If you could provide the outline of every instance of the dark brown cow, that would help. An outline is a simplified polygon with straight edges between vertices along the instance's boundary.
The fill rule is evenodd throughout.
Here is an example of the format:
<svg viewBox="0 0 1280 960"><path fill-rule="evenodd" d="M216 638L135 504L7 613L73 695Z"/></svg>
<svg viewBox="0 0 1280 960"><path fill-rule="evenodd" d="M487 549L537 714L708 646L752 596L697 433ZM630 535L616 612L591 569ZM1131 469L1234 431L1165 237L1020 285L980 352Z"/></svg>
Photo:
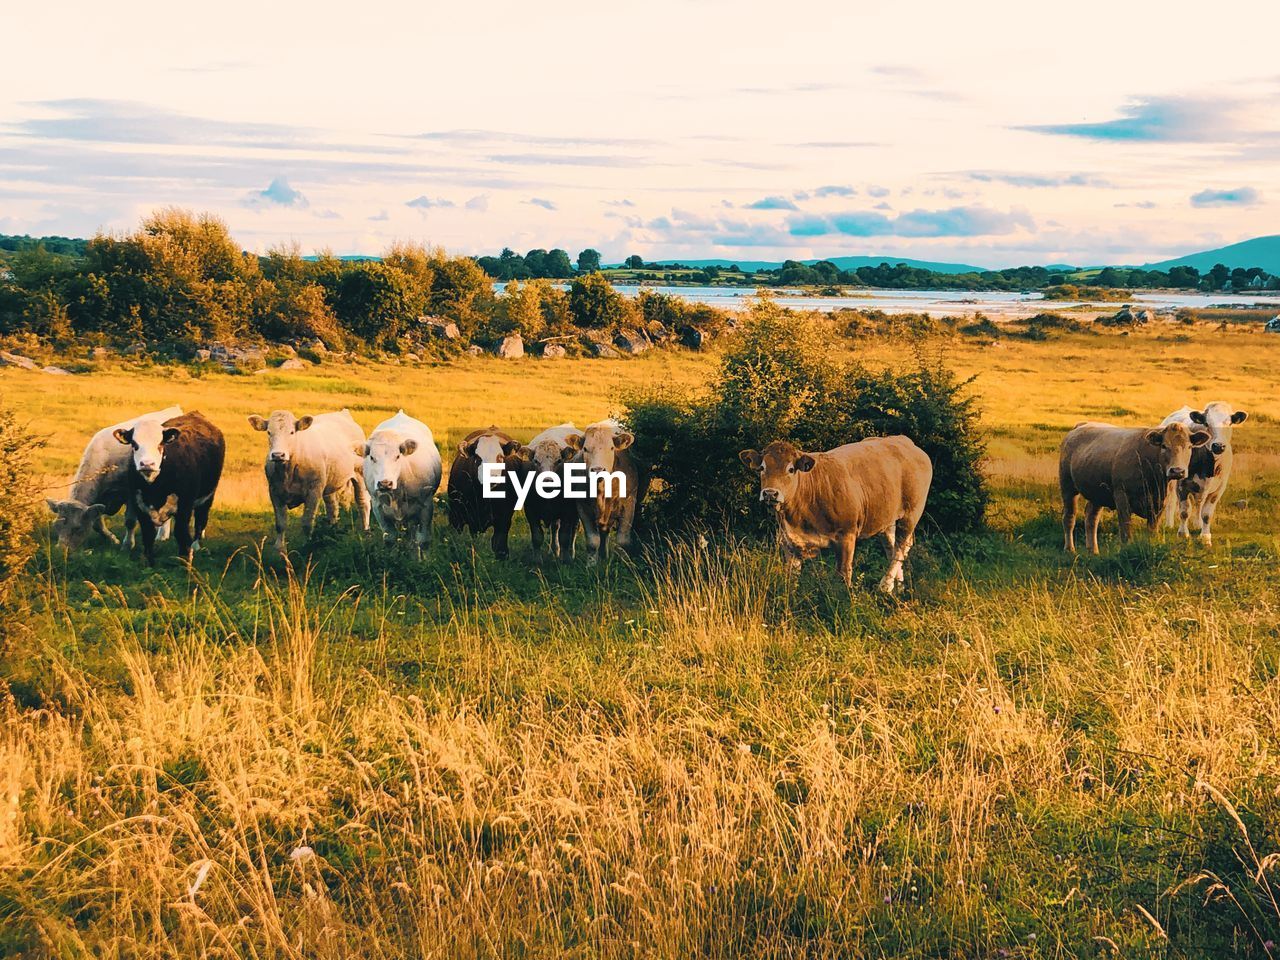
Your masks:
<svg viewBox="0 0 1280 960"><path fill-rule="evenodd" d="M1187 479L1193 449L1207 444L1212 436L1203 428L1193 431L1180 421L1153 428L1124 428L1097 422L1082 422L1072 429L1061 443L1059 473L1063 510L1064 549L1075 553L1074 529L1077 513L1077 498L1082 495L1088 503L1085 516L1087 549L1098 554L1097 532L1102 508L1116 510L1122 543L1130 540L1130 523L1133 516L1144 518L1153 533L1164 510L1171 482Z"/></svg>
<svg viewBox="0 0 1280 960"><path fill-rule="evenodd" d="M565 437L565 444L577 451L571 462L585 465L588 485L598 476L596 496L574 499L589 551L588 564L595 564L606 555L609 534L615 531L617 544L624 549L630 546L636 514L647 491L648 475L634 457L630 449L635 437L614 420L604 420L589 426L581 433ZM606 483L604 477L613 475L616 482Z"/></svg>
<svg viewBox="0 0 1280 960"><path fill-rule="evenodd" d="M448 486L449 520L454 529L461 531L465 526L473 537L492 528L491 544L496 557L505 558L509 555L509 533L518 495L510 482L510 472L523 472L529 468L520 454L522 444L495 426L471 432L461 443L449 473ZM485 463L500 464L504 474L504 497L487 499L483 494L482 468Z"/></svg>
<svg viewBox="0 0 1280 960"><path fill-rule="evenodd" d="M745 465L760 474L760 501L774 507L779 523L779 540L795 568L823 548L836 547L840 576L851 587L856 541L883 535L890 566L878 586L889 594L904 580L903 564L913 544L915 531L925 507L933 472L931 459L906 436L889 436L844 445L823 453L804 453L787 441L775 441L762 451L746 450L739 455Z"/></svg>
<svg viewBox="0 0 1280 960"><path fill-rule="evenodd" d="M129 464L129 487L137 508L139 527L148 564L154 565L154 546L157 528L170 518L174 518L174 532L180 558L188 561L203 537L225 459L225 442L222 432L199 412L191 412L165 421L145 420L128 429L117 429L114 434L119 443L133 447ZM190 526L194 516L194 538Z"/></svg>
<svg viewBox="0 0 1280 960"><path fill-rule="evenodd" d="M569 436L578 436L575 431L565 431L561 439L540 435L521 451L534 482L529 487L524 509L529 526L532 545L535 553L540 556L544 538L544 525L551 541L551 551L564 563L573 559L576 536L579 520L577 503L563 494L566 477L566 463L576 455L576 449L562 441ZM558 478L559 484L555 494L544 495L538 489L538 478L543 475L551 475Z"/></svg>

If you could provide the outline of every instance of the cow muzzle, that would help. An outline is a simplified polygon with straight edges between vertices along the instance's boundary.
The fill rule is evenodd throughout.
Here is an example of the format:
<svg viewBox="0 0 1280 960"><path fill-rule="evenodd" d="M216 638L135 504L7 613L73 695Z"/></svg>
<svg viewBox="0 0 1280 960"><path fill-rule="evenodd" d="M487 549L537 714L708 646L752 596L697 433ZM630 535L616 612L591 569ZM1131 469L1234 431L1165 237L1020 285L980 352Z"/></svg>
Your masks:
<svg viewBox="0 0 1280 960"><path fill-rule="evenodd" d="M150 483L154 482L160 472L160 466L154 463L149 462L138 465L138 472L145 482Z"/></svg>
<svg viewBox="0 0 1280 960"><path fill-rule="evenodd" d="M395 481L384 479L378 481L376 485L376 489L381 492L389 492L395 490Z"/></svg>
<svg viewBox="0 0 1280 960"><path fill-rule="evenodd" d="M1172 466L1167 469L1166 474L1169 479L1179 480L1185 478L1187 473L1186 469L1182 467Z"/></svg>
<svg viewBox="0 0 1280 960"><path fill-rule="evenodd" d="M774 488L763 488L760 493L760 502L776 505L780 505L783 500L781 492Z"/></svg>
<svg viewBox="0 0 1280 960"><path fill-rule="evenodd" d="M280 452L274 451L270 453L270 460L274 463L286 463L290 460L288 452Z"/></svg>

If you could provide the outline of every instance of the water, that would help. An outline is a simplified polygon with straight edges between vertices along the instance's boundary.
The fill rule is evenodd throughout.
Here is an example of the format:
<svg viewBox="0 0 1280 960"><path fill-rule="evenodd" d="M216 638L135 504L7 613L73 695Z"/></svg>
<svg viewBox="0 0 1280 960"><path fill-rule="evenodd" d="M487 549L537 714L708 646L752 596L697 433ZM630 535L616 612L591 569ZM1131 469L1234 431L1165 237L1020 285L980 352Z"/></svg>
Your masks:
<svg viewBox="0 0 1280 960"><path fill-rule="evenodd" d="M1046 301L1040 293L945 290L886 290L868 289L838 297L806 296L796 289L777 288L774 297L781 305L797 309L832 311L845 308L883 311L887 313L921 313L935 316L980 313L1006 318L1024 316L1088 304L1090 301ZM1203 308L1218 305L1260 305L1280 311L1280 293L1210 294L1149 291L1134 293L1128 302L1154 310L1175 310L1181 308ZM625 296L636 297L643 289L729 310L745 309L755 298L755 289L713 286L658 286L616 285L616 289ZM1091 303L1099 313L1114 313L1123 303ZM494 287L500 291L505 284L497 283Z"/></svg>

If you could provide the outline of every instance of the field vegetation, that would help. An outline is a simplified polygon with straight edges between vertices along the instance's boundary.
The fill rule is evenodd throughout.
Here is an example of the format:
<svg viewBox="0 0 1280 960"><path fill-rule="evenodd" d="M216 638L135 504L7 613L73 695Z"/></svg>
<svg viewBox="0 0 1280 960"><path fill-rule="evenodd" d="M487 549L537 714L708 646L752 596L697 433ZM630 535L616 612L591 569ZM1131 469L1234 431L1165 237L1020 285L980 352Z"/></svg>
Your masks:
<svg viewBox="0 0 1280 960"><path fill-rule="evenodd" d="M905 599L886 601L871 589L884 561L877 545L862 550L852 596L823 562L789 582L767 539L708 530L682 537L651 523L643 550L596 569L537 561L520 526L510 562L442 526L425 561L340 525L282 559L272 554L260 439L243 418L285 407L300 415L348 405L366 430L401 405L431 425L447 457L468 429L493 422L526 439L545 425L620 412L661 383L691 406L725 400L723 353L659 352L618 360L459 359L408 366L357 358L250 378L203 367L111 359L76 377L0 368L0 402L15 411L9 450L28 450L47 496L70 476L86 438L102 424L174 402L202 411L227 431L229 460L206 551L186 570L168 552L155 571L105 544L67 558L43 540L7 604L0 712L0 955L39 957L859 957L1273 956L1280 933L1275 851L1280 851L1280 607L1276 595L1280 430L1273 376L1280 340L1245 328L1150 327L1124 332L1083 332L1065 321L1041 323L1035 336L966 335L957 328L824 339L832 369L913 371L940 362L974 398L990 501L978 532L928 531L912 554ZM1236 468L1211 551L1164 536L1119 550L1110 521L1101 558L1063 556L1054 478L1057 441L1079 419L1148 424L1184 403L1226 398L1251 416L1236 434Z"/></svg>

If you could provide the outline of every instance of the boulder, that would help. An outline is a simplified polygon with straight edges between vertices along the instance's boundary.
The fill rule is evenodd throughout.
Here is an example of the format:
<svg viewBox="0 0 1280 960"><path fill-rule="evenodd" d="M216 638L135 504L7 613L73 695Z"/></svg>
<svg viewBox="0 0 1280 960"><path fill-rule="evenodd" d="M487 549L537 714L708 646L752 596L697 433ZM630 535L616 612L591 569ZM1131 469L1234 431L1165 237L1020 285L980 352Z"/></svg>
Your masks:
<svg viewBox="0 0 1280 960"><path fill-rule="evenodd" d="M195 359L202 362L209 361L211 358L212 354L210 350L205 348L200 348L195 351Z"/></svg>
<svg viewBox="0 0 1280 960"><path fill-rule="evenodd" d="M7 365L29 370L35 370L39 368L34 361L27 357L5 351L0 351L0 363Z"/></svg>
<svg viewBox="0 0 1280 960"><path fill-rule="evenodd" d="M545 346L541 356L548 359L563 358L567 355L566 348L560 344L553 343Z"/></svg>
<svg viewBox="0 0 1280 960"><path fill-rule="evenodd" d="M417 353L409 352L404 355L403 359L407 362L415 363L420 362L421 358Z"/></svg>
<svg viewBox="0 0 1280 960"><path fill-rule="evenodd" d="M642 353L650 348L650 344L647 338L635 330L621 330L614 338L613 343L622 351L633 355Z"/></svg>
<svg viewBox="0 0 1280 960"><path fill-rule="evenodd" d="M1130 305L1126 305L1110 317L1099 317L1098 322L1105 326L1114 326L1129 327L1148 324L1153 318L1153 312L1148 309L1135 309Z"/></svg>
<svg viewBox="0 0 1280 960"><path fill-rule="evenodd" d="M42 368L42 372L53 375L71 375L69 371L63 368L55 366L46 366Z"/></svg>
<svg viewBox="0 0 1280 960"><path fill-rule="evenodd" d="M471 344L466 348L465 352L472 357L478 357L484 355L484 350L479 345Z"/></svg>
<svg viewBox="0 0 1280 960"><path fill-rule="evenodd" d="M321 339L315 339L309 344L308 349L316 354L322 355L328 353L328 348Z"/></svg>
<svg viewBox="0 0 1280 960"><path fill-rule="evenodd" d="M306 361L297 357L291 357L283 361L277 369L282 370L301 370L306 369L311 365Z"/></svg>
<svg viewBox="0 0 1280 960"><path fill-rule="evenodd" d="M681 344L691 349L698 350L703 348L708 338L704 331L696 327L689 326L684 328L680 331L680 340Z"/></svg>
<svg viewBox="0 0 1280 960"><path fill-rule="evenodd" d="M297 357L297 350L292 346L288 344L282 344L278 346L278 351L282 353L287 357Z"/></svg>
<svg viewBox="0 0 1280 960"><path fill-rule="evenodd" d="M618 358L621 354L609 344L597 341L590 341L589 348L593 355L600 358Z"/></svg>
<svg viewBox="0 0 1280 960"><path fill-rule="evenodd" d="M1280 333L1280 314L1267 322L1264 328L1265 332Z"/></svg>
<svg viewBox="0 0 1280 960"><path fill-rule="evenodd" d="M513 334L503 338L497 346L495 352L498 357L508 359L519 358L524 356L524 347L522 337L518 334Z"/></svg>
<svg viewBox="0 0 1280 960"><path fill-rule="evenodd" d="M234 346L215 342L208 347L211 360L226 366L261 366L265 361L266 352L264 348L255 346Z"/></svg>
<svg viewBox="0 0 1280 960"><path fill-rule="evenodd" d="M461 338L460 331L456 323L441 318L424 316L419 318L419 323L429 335L437 339L455 341Z"/></svg>

